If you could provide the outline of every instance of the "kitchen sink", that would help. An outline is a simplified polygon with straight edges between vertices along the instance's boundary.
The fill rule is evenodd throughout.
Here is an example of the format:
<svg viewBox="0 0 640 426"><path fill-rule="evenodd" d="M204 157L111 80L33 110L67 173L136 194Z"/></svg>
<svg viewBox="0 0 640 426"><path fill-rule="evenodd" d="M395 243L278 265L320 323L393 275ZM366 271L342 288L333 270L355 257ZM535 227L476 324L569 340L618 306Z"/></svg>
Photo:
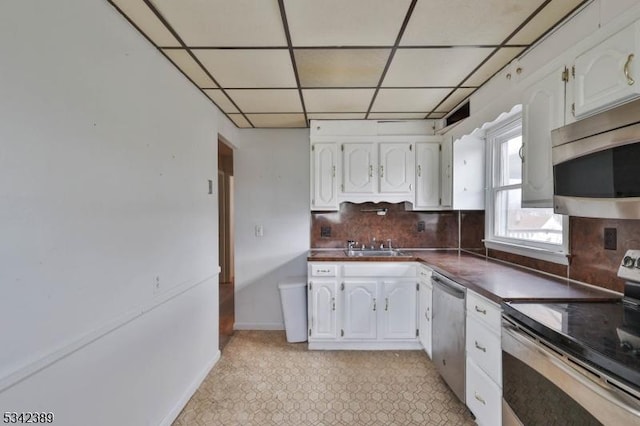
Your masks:
<svg viewBox="0 0 640 426"><path fill-rule="evenodd" d="M402 252L403 251L392 249L394 250L382 250L356 249L351 250L345 250L345 254L349 257L403 257L410 257L410 255Z"/></svg>

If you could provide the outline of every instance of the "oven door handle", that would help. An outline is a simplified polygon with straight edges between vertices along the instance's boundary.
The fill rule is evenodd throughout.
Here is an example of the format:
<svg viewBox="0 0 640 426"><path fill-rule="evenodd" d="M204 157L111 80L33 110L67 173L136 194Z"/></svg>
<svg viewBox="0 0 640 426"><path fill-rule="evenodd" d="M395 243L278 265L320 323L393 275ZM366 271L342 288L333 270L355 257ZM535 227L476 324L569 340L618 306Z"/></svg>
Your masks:
<svg viewBox="0 0 640 426"><path fill-rule="evenodd" d="M640 418L640 402L632 397L616 389L595 374L584 368L555 353L538 342L510 322L503 319L502 328L502 350L518 359L552 382L582 406L601 422L605 424L635 424Z"/></svg>

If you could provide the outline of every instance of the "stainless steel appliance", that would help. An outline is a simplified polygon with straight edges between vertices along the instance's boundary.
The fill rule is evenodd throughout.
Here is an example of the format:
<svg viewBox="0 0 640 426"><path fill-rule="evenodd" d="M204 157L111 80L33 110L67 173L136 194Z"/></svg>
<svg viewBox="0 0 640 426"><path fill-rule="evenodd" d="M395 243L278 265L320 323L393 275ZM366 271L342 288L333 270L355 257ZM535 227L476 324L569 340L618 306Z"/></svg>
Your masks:
<svg viewBox="0 0 640 426"><path fill-rule="evenodd" d="M552 153L554 188L554 211L558 213L579 216L605 218L640 219L640 173L636 173L640 161L640 100L632 102L576 122L552 131Z"/></svg>
<svg viewBox="0 0 640 426"><path fill-rule="evenodd" d="M432 346L433 361L437 369L445 381L460 400L465 402L465 304L466 288L460 285L438 273L434 272L432 276L433 289Z"/></svg>
<svg viewBox="0 0 640 426"><path fill-rule="evenodd" d="M637 298L640 279L640 251L629 251L622 262L618 275L626 280L625 296L622 300L613 302L529 303L503 303L502 353L503 385L503 424L545 425L556 424L581 424L630 425L640 424L640 302Z"/></svg>

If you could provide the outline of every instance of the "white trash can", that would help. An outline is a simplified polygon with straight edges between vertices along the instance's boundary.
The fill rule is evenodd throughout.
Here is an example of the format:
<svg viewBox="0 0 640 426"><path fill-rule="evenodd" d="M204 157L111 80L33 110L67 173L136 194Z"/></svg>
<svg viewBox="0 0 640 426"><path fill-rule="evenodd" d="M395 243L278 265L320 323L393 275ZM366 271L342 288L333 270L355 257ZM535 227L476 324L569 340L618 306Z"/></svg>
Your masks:
<svg viewBox="0 0 640 426"><path fill-rule="evenodd" d="M307 341L307 292L306 277L292 277L284 280L278 285L281 297L286 334L287 341L291 343Z"/></svg>

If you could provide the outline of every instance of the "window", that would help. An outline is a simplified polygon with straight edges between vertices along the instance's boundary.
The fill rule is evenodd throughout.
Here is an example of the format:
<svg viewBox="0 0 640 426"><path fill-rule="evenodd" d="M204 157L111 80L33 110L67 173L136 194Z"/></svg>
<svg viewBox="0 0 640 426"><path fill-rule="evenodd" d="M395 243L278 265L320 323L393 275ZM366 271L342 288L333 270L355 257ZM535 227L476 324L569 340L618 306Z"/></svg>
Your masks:
<svg viewBox="0 0 640 426"><path fill-rule="evenodd" d="M487 180L490 184L487 193L487 209L486 213L487 229L487 247L543 259L560 263L566 263L565 231L567 227L563 216L553 213L553 208L521 208L522 190L522 161L521 157L522 141L522 129L521 114L499 123L487 131L486 137L489 157L488 165L489 175Z"/></svg>

